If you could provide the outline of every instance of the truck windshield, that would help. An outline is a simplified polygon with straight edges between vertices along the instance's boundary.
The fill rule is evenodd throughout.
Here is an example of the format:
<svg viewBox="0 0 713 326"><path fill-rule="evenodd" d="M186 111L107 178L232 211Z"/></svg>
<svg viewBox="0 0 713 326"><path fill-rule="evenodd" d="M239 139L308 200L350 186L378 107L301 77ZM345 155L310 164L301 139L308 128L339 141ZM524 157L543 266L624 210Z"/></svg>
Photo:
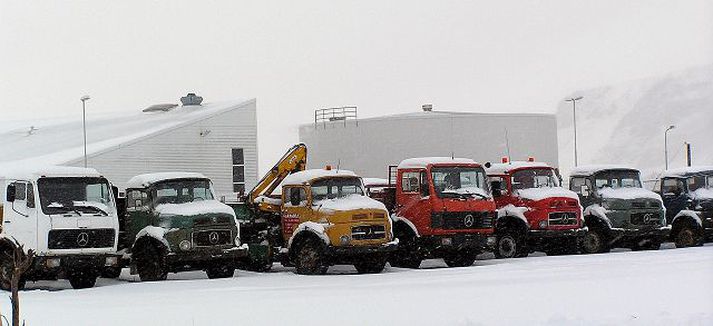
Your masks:
<svg viewBox="0 0 713 326"><path fill-rule="evenodd" d="M713 188L713 176L706 176L700 175L702 176L694 176L687 179L687 182L689 190L693 192L699 189L706 188Z"/></svg>
<svg viewBox="0 0 713 326"><path fill-rule="evenodd" d="M330 199L352 195L364 195L361 179L354 177L342 177L338 178L329 178L315 181L311 186L311 190L314 202L326 199Z"/></svg>
<svg viewBox="0 0 713 326"><path fill-rule="evenodd" d="M214 199L209 180L200 179L196 180L174 180L161 182L154 185L152 191L155 205L164 204L179 204L205 200L210 200Z"/></svg>
<svg viewBox="0 0 713 326"><path fill-rule="evenodd" d="M431 173L435 191L438 197L471 197L476 196L482 198L487 198L490 196L485 172L482 168L460 167L433 167Z"/></svg>
<svg viewBox="0 0 713 326"><path fill-rule="evenodd" d="M72 214L94 216L107 216L115 212L115 206L111 192L111 188L107 180L103 178L83 177L62 177L60 178L40 178L37 183L41 207L43 212L48 215L55 214Z"/></svg>
<svg viewBox="0 0 713 326"><path fill-rule="evenodd" d="M559 179L553 169L529 169L525 170L521 170L512 174L512 188L516 190L531 188L554 187L559 187L560 185Z"/></svg>
<svg viewBox="0 0 713 326"><path fill-rule="evenodd" d="M601 189L605 187L614 188L619 188L632 187L641 188L641 184L640 180L639 173L635 171L607 171L595 175L595 185L597 189Z"/></svg>

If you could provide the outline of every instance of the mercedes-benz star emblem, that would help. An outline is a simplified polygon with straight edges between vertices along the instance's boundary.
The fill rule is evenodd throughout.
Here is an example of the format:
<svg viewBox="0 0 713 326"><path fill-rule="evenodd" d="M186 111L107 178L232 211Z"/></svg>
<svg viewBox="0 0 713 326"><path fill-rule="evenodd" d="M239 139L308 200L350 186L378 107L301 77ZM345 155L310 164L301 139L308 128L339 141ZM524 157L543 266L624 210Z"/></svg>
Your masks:
<svg viewBox="0 0 713 326"><path fill-rule="evenodd" d="M473 215L469 214L465 216L464 221L464 225L467 227L472 227L474 223L474 219Z"/></svg>
<svg viewBox="0 0 713 326"><path fill-rule="evenodd" d="M219 239L219 236L217 232L211 232L209 235L209 242L214 245L218 243Z"/></svg>
<svg viewBox="0 0 713 326"><path fill-rule="evenodd" d="M649 213L648 213L644 215L644 221L645 223L649 223L651 222L653 218L653 214Z"/></svg>
<svg viewBox="0 0 713 326"><path fill-rule="evenodd" d="M79 234L76 241L78 246L83 247L87 246L89 242L89 234L85 232L83 232Z"/></svg>
<svg viewBox="0 0 713 326"><path fill-rule="evenodd" d="M563 215L563 216L561 220L563 225L569 224L569 217L567 215Z"/></svg>

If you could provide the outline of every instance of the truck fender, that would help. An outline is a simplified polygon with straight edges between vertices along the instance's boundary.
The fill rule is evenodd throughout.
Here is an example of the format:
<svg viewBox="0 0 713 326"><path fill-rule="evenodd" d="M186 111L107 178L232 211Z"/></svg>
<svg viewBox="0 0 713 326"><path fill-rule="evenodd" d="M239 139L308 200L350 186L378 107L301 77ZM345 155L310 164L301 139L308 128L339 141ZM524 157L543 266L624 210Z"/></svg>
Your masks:
<svg viewBox="0 0 713 326"><path fill-rule="evenodd" d="M702 222L699 215L695 211L689 210L681 210L673 219L671 222L671 225L675 225L678 220L678 223L682 223L685 219L687 221L697 223L698 227L702 227Z"/></svg>
<svg viewBox="0 0 713 326"><path fill-rule="evenodd" d="M297 243L303 239L307 236L316 236L320 240L327 246L330 245L330 240L326 233L326 229L324 224L310 221L306 221L298 225L294 230L292 235L288 241L288 248L292 248L291 247L293 243Z"/></svg>
<svg viewBox="0 0 713 326"><path fill-rule="evenodd" d="M403 217L393 214L390 215L390 220L392 224L392 238L394 237L395 229L398 228L403 228L410 229L416 237L420 237L420 235L415 225L409 220Z"/></svg>
<svg viewBox="0 0 713 326"><path fill-rule="evenodd" d="M526 207L517 207L511 204L509 204L497 210L497 216L495 226L496 232L500 230L516 228L522 228L526 234L529 229L529 224L524 214L530 209Z"/></svg>
<svg viewBox="0 0 713 326"><path fill-rule="evenodd" d="M508 231L513 230L517 231L522 236L526 236L529 229L528 224L520 218L515 216L505 215L497 218L495 225L495 234L502 234Z"/></svg>
<svg viewBox="0 0 713 326"><path fill-rule="evenodd" d="M609 229L613 228L610 219L606 215L607 212L606 209L597 204L593 204L584 209L582 217L584 221L585 226L590 227L594 227L598 226L603 227L603 226Z"/></svg>
<svg viewBox="0 0 713 326"><path fill-rule="evenodd" d="M134 252L134 249L147 244L152 243L161 247L168 252L170 251L170 246L168 242L165 238L165 234L169 233L175 230L152 226L147 226L139 231L136 236L135 240L132 246L132 252Z"/></svg>

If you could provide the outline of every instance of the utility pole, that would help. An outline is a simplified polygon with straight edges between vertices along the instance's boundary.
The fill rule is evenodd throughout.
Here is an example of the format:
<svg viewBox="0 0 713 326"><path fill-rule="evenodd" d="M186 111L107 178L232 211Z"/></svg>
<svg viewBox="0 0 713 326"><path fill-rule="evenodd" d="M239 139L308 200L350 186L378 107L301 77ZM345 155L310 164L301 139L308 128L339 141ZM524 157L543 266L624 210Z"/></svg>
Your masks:
<svg viewBox="0 0 713 326"><path fill-rule="evenodd" d="M574 137L574 163L575 167L578 166L578 162L577 143L577 135L576 114L576 102L579 100L583 99L583 96L578 96L580 97L566 99L567 102L572 102L573 106L573 115Z"/></svg>
<svg viewBox="0 0 713 326"><path fill-rule="evenodd" d="M80 98L81 102L82 100L83 118L83 134L84 142L83 140L84 156L84 166L86 169L87 165L87 146L86 125L86 101L90 99L89 95L85 95Z"/></svg>
<svg viewBox="0 0 713 326"><path fill-rule="evenodd" d="M667 145L668 143L667 139L667 135L669 131L675 128L675 126L674 125L670 125L665 131L665 169L668 170L668 162L669 164L668 155L668 149Z"/></svg>

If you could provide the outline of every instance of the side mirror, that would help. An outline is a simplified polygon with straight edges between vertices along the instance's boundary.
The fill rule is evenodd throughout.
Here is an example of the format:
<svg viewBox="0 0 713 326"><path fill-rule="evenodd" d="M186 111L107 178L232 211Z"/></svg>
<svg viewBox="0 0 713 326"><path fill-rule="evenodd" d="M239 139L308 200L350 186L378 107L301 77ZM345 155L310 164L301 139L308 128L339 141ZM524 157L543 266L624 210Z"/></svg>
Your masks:
<svg viewBox="0 0 713 326"><path fill-rule="evenodd" d="M16 188L15 184L11 184L7 186L6 193L6 200L9 202L14 202L16 198Z"/></svg>
<svg viewBox="0 0 713 326"><path fill-rule="evenodd" d="M580 187L580 192L582 196L587 197L589 196L589 190L588 186L584 185Z"/></svg>
<svg viewBox="0 0 713 326"><path fill-rule="evenodd" d="M502 182L500 181L491 181L491 188L493 196L496 197L502 196L502 190L501 192Z"/></svg>

